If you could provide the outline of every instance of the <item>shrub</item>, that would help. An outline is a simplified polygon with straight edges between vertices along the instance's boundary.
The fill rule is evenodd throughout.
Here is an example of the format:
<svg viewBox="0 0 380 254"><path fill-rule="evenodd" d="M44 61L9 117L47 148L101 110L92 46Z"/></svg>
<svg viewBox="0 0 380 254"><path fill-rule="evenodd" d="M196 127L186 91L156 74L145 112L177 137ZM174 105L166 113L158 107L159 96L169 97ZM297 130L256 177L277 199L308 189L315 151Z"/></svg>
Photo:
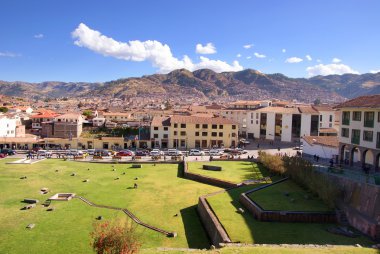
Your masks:
<svg viewBox="0 0 380 254"><path fill-rule="evenodd" d="M281 157L277 155L271 155L266 153L262 151L259 151L259 159L262 164L270 171L273 173L280 174L284 174L285 172L284 162L283 161Z"/></svg>
<svg viewBox="0 0 380 254"><path fill-rule="evenodd" d="M134 222L128 220L124 221L117 220L112 222L111 221L107 221L100 223L95 223L93 232L90 234L93 240L92 245L93 248L97 254L131 254L138 253L141 246L137 232L137 224L133 223Z"/></svg>

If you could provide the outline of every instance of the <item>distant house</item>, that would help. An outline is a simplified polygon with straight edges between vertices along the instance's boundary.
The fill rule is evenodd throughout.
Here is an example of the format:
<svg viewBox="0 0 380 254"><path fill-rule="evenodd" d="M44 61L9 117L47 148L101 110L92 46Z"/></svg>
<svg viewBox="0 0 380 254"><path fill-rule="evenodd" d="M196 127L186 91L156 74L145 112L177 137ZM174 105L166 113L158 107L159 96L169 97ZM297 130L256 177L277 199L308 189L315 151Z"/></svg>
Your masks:
<svg viewBox="0 0 380 254"><path fill-rule="evenodd" d="M316 155L322 158L330 159L333 158L335 162L339 153L339 141L337 136L304 136L303 138L302 136L303 146L303 154L312 155L310 156Z"/></svg>
<svg viewBox="0 0 380 254"><path fill-rule="evenodd" d="M96 117L92 119L93 126L96 127L100 127L104 125L106 121L107 120L103 117Z"/></svg>
<svg viewBox="0 0 380 254"><path fill-rule="evenodd" d="M69 113L65 114L55 117L53 121L42 123L42 135L43 137L66 138L70 138L68 139L80 137L82 132L83 120L84 120L82 115L78 113Z"/></svg>

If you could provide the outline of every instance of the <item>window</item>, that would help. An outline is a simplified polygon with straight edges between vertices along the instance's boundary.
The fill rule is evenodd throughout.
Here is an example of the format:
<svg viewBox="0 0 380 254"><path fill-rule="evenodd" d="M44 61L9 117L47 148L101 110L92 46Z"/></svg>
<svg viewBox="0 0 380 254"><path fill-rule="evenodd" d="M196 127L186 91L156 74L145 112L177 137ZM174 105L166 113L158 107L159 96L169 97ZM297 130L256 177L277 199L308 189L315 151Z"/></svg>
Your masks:
<svg viewBox="0 0 380 254"><path fill-rule="evenodd" d="M253 120L251 120L251 124L253 124Z"/></svg>
<svg viewBox="0 0 380 254"><path fill-rule="evenodd" d="M154 138L158 138L158 134L154 134Z"/></svg>
<svg viewBox="0 0 380 254"><path fill-rule="evenodd" d="M343 111L342 114L342 124L345 125L349 125L350 121L350 112L348 111Z"/></svg>
<svg viewBox="0 0 380 254"><path fill-rule="evenodd" d="M374 126L374 112L364 112L364 127L368 127L373 128Z"/></svg>
<svg viewBox="0 0 380 254"><path fill-rule="evenodd" d="M219 129L223 129L223 125L219 125Z"/></svg>
<svg viewBox="0 0 380 254"><path fill-rule="evenodd" d="M158 130L158 127L154 127L154 130Z"/></svg>
<svg viewBox="0 0 380 254"><path fill-rule="evenodd" d="M206 124L202 124L202 128L207 129L208 127L208 125Z"/></svg>
<svg viewBox="0 0 380 254"><path fill-rule="evenodd" d="M164 131L168 131L168 127L164 127Z"/></svg>
<svg viewBox="0 0 380 254"><path fill-rule="evenodd" d="M199 132L195 132L195 136L199 136Z"/></svg>
<svg viewBox="0 0 380 254"><path fill-rule="evenodd" d="M352 129L351 142L353 144L358 144L359 146L360 142L360 130L354 129Z"/></svg>
<svg viewBox="0 0 380 254"><path fill-rule="evenodd" d="M373 131L364 131L363 134L363 140L365 141L372 142L373 140Z"/></svg>
<svg viewBox="0 0 380 254"><path fill-rule="evenodd" d="M236 129L236 125L232 125L232 129Z"/></svg>
<svg viewBox="0 0 380 254"><path fill-rule="evenodd" d="M380 148L380 132L377 132L376 148Z"/></svg>
<svg viewBox="0 0 380 254"><path fill-rule="evenodd" d="M236 133L232 133L232 137L236 137Z"/></svg>
<svg viewBox="0 0 380 254"><path fill-rule="evenodd" d="M223 132L219 132L219 137L223 137Z"/></svg>
<svg viewBox="0 0 380 254"><path fill-rule="evenodd" d="M380 122L380 112L378 112L378 113L377 116L378 114L377 122Z"/></svg>
<svg viewBox="0 0 380 254"><path fill-rule="evenodd" d="M323 116L321 114L320 117L320 121L322 121Z"/></svg>
<svg viewBox="0 0 380 254"><path fill-rule="evenodd" d="M352 120L355 121L361 121L361 112L359 111L354 111L353 113Z"/></svg>
<svg viewBox="0 0 380 254"><path fill-rule="evenodd" d="M196 127L197 129L201 127L200 126L199 124L196 124Z"/></svg>
<svg viewBox="0 0 380 254"><path fill-rule="evenodd" d="M207 136L207 132L202 132L202 136Z"/></svg>
<svg viewBox="0 0 380 254"><path fill-rule="evenodd" d="M251 113L251 119L255 118L254 117L254 113Z"/></svg>
<svg viewBox="0 0 380 254"><path fill-rule="evenodd" d="M333 115L329 115L329 122L332 122L333 120Z"/></svg>
<svg viewBox="0 0 380 254"><path fill-rule="evenodd" d="M217 132L212 132L211 135L213 137L217 137Z"/></svg>
<svg viewBox="0 0 380 254"><path fill-rule="evenodd" d="M178 126L178 124L176 122L174 125L174 128L177 128Z"/></svg>
<svg viewBox="0 0 380 254"><path fill-rule="evenodd" d="M341 131L341 137L344 137L349 138L349 129L347 128L342 128Z"/></svg>
<svg viewBox="0 0 380 254"><path fill-rule="evenodd" d="M186 131L182 131L180 132L181 136L186 136Z"/></svg>
<svg viewBox="0 0 380 254"><path fill-rule="evenodd" d="M213 124L212 127L212 129L217 129L217 125L215 124Z"/></svg>
<svg viewBox="0 0 380 254"><path fill-rule="evenodd" d="M163 134L163 138L166 139L168 138L168 134Z"/></svg>
<svg viewBox="0 0 380 254"><path fill-rule="evenodd" d="M181 124L181 128L186 128L186 124Z"/></svg>
<svg viewBox="0 0 380 254"><path fill-rule="evenodd" d="M259 113L256 113L256 119L259 119Z"/></svg>
<svg viewBox="0 0 380 254"><path fill-rule="evenodd" d="M174 131L174 136L177 136L177 131Z"/></svg>

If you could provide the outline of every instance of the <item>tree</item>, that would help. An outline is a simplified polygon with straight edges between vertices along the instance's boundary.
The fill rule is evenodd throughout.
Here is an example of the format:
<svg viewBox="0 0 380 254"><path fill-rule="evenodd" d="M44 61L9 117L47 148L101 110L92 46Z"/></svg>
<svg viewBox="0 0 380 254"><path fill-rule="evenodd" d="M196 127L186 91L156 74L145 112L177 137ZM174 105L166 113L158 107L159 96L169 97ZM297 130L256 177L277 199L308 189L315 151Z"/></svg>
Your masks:
<svg viewBox="0 0 380 254"><path fill-rule="evenodd" d="M100 223L95 223L93 232L90 234L93 240L92 245L93 248L97 254L131 254L138 253L141 245L137 231L137 225L130 220L122 221L118 220L116 221L107 221Z"/></svg>
<svg viewBox="0 0 380 254"><path fill-rule="evenodd" d="M93 116L92 115L92 111L90 110L84 110L82 114L87 117Z"/></svg>
<svg viewBox="0 0 380 254"><path fill-rule="evenodd" d="M313 103L314 103L315 107L316 106L321 104L321 100L318 98L316 99L315 99Z"/></svg>
<svg viewBox="0 0 380 254"><path fill-rule="evenodd" d="M4 113L8 112L8 108L6 107L0 107L0 112Z"/></svg>

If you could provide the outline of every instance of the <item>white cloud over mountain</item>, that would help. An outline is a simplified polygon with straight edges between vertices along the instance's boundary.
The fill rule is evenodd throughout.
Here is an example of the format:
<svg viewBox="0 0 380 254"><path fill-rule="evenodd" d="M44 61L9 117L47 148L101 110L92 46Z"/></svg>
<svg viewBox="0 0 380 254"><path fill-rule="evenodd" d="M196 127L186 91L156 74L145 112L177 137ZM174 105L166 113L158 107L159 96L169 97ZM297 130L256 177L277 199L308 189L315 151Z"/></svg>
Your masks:
<svg viewBox="0 0 380 254"><path fill-rule="evenodd" d="M185 68L191 71L206 68L219 72L228 71L239 71L244 68L236 60L232 64L219 60L213 60L202 56L199 58L201 62L195 63L185 54L181 60L175 57L174 57L169 46L158 41L154 40L141 41L137 40L126 42L117 41L112 38L106 36L97 31L90 28L82 22L72 33L72 37L75 39L74 44L80 47L84 47L100 54L128 61L147 61L151 62L153 66L157 68L160 73L167 73L176 69Z"/></svg>
<svg viewBox="0 0 380 254"><path fill-rule="evenodd" d="M303 61L303 59L301 58L295 57L291 57L285 60L286 63L298 63Z"/></svg>
<svg viewBox="0 0 380 254"><path fill-rule="evenodd" d="M370 70L370 73L374 74L380 72L380 69L376 70Z"/></svg>
<svg viewBox="0 0 380 254"><path fill-rule="evenodd" d="M309 77L320 75L326 75L341 74L350 73L355 74L359 74L359 72L355 70L354 70L349 66L342 64L337 64L333 63L331 64L320 64L306 68L307 73Z"/></svg>
<svg viewBox="0 0 380 254"><path fill-rule="evenodd" d="M334 63L340 63L341 61L341 59L335 58L333 58L332 61Z"/></svg>
<svg viewBox="0 0 380 254"><path fill-rule="evenodd" d="M196 47L196 53L201 54L215 54L217 52L215 47L212 43L208 43L204 46L201 44L197 44Z"/></svg>

